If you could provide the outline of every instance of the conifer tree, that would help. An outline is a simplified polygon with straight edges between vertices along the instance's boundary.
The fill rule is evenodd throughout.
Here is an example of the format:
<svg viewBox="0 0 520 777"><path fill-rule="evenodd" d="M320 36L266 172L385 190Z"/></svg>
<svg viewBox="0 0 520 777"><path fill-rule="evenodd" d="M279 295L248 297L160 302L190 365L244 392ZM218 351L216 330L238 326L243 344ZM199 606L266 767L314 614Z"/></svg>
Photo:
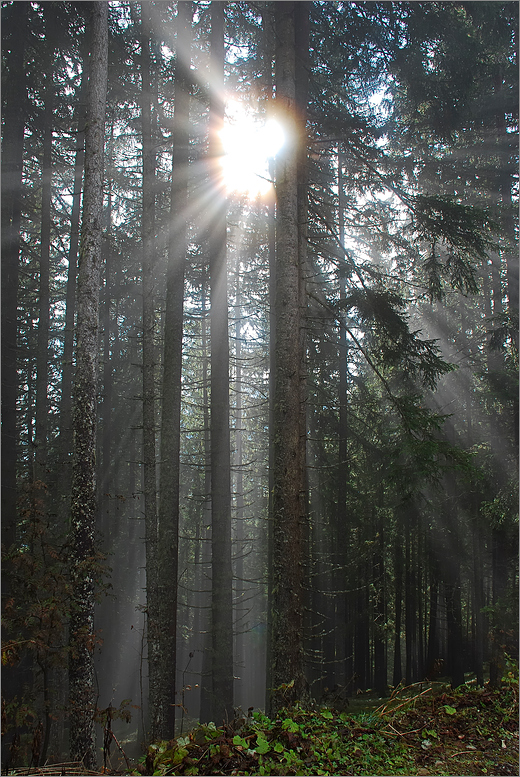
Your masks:
<svg viewBox="0 0 520 777"><path fill-rule="evenodd" d="M96 406L98 354L97 336L99 319L98 309L101 266L103 154L108 64L108 2L91 3L91 40L85 157L85 181L77 293L76 358L73 413L74 447L71 510L71 571L72 593L70 632L69 692L70 700L70 753L74 760L82 761L86 768L94 768L96 764L94 728L95 694L93 654L95 646L94 621L94 593L96 573L95 555L96 497L95 464L96 434Z"/></svg>

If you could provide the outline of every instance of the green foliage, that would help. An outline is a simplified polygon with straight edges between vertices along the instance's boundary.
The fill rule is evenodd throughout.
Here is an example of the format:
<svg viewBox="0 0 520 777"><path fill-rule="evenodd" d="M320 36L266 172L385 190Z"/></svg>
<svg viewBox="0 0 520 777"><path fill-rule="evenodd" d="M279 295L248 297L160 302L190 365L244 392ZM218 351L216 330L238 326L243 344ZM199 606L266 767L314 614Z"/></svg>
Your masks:
<svg viewBox="0 0 520 777"><path fill-rule="evenodd" d="M518 758L514 742L518 704L518 666L511 662L501 691L462 686L455 691L443 686L434 692L433 687L420 684L397 689L391 699L370 713L349 714L331 709L304 709L298 706L280 711L279 717L273 719L256 712L235 734L231 725L217 728L212 724L200 727L180 739L150 745L146 759L151 774L333 775L337 774L382 775L402 775L417 774L420 767L426 767L429 774L449 774L455 752L461 757L459 774L485 774L488 763L494 758L503 765L501 774L515 774Z"/></svg>
<svg viewBox="0 0 520 777"><path fill-rule="evenodd" d="M395 292L381 288L372 288L352 289L342 304L348 310L355 308L360 321L369 327L367 337L370 344L370 358L382 367L397 367L406 372L409 378L417 378L425 385L433 389L438 377L454 369L440 357L440 352L436 341L421 338L421 331L410 331L408 316L404 311L406 304L405 300Z"/></svg>
<svg viewBox="0 0 520 777"><path fill-rule="evenodd" d="M431 250L424 264L428 291L431 300L441 299L443 295L443 280L447 280L452 288L467 293L478 293L476 260L485 258L486 251L495 246L491 235L498 230L498 225L485 210L474 206L463 205L450 196L419 195L415 198L413 210L414 225L420 240L430 244Z"/></svg>
<svg viewBox="0 0 520 777"><path fill-rule="evenodd" d="M2 664L14 666L28 653L33 655L40 668L65 664L67 655L64 636L70 609L70 588L68 578L68 551L51 532L45 510L47 491L46 485L38 481L25 484L18 506L21 522L21 536L19 544L10 548L3 555L2 563L5 572L9 572L10 579L9 596L4 605L2 625L5 637L2 648Z"/></svg>

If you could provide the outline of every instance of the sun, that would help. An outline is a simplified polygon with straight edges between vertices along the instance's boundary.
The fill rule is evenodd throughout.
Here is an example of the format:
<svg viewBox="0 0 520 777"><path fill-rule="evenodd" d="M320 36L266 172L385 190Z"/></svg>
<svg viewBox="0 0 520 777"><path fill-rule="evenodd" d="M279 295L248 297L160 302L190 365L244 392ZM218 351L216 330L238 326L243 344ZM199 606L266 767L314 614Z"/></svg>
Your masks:
<svg viewBox="0 0 520 777"><path fill-rule="evenodd" d="M221 134L224 154L221 159L223 182L228 193L242 193L253 199L266 195L272 188L269 171L269 162L283 146L286 140L284 131L279 122L272 118L267 121L246 111L239 103L230 102L226 110L226 119Z"/></svg>

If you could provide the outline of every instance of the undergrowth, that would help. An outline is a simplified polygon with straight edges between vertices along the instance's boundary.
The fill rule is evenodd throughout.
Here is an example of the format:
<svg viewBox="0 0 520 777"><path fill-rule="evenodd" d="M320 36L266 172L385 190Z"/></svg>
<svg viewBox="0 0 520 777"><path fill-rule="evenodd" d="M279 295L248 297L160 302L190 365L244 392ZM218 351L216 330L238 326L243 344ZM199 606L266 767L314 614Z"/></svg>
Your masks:
<svg viewBox="0 0 520 777"><path fill-rule="evenodd" d="M175 740L153 743L133 775L460 775L518 775L518 672L512 670L506 676L500 689L476 688L466 684L453 691L450 686L417 684L399 688L376 710L354 714L329 708L305 709L299 706L283 710L274 720L259 712L226 726L202 725Z"/></svg>

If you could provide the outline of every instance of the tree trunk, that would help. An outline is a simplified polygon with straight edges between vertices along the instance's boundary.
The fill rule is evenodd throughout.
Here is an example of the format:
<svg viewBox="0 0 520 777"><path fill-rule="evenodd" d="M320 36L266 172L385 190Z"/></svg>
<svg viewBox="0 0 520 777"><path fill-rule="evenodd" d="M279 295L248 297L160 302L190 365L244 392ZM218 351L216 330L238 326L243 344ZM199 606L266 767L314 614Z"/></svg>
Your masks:
<svg viewBox="0 0 520 777"><path fill-rule="evenodd" d="M439 588L437 563L431 559L430 562L430 588L428 641L426 663L426 677L435 679L437 668L441 664L436 664L442 657L440 652L438 621L438 590Z"/></svg>
<svg viewBox="0 0 520 777"><path fill-rule="evenodd" d="M208 375L207 312L206 304L207 294L207 276L206 267L203 267L201 297L201 319L202 371L203 412L204 424L204 499L202 511L202 568L205 574L200 576L202 581L211 580L210 574L211 564L210 550L211 536L207 536L207 529L211 524L211 465ZM212 679L211 620L210 614L211 608L209 598L203 593L201 618L202 626L202 651L200 693L200 723L206 723L211 720Z"/></svg>
<svg viewBox="0 0 520 777"><path fill-rule="evenodd" d="M102 433L101 435L102 463L99 469L100 487L99 501L100 505L100 514L99 529L107 547L111 547L111 535L114 527L112 521L111 506L115 502L111 496L113 490L113 474L115 470L112 453L113 431L111 420L113 416L113 386L114 362L111 351L112 321L112 302L114 290L113 276L112 229L113 189L113 158L114 120L111 116L109 135L107 142L106 170L107 186L106 207L104 211L105 225L103 244L105 259L105 269L104 290L101 319L103 334L102 341L103 361L103 396L101 414Z"/></svg>
<svg viewBox="0 0 520 777"><path fill-rule="evenodd" d="M412 507L408 506L405 518L405 633L406 663L405 672L407 685L418 680L417 654L417 594L415 560L415 538L412 533Z"/></svg>
<svg viewBox="0 0 520 777"><path fill-rule="evenodd" d="M65 320L60 403L59 440L61 476L59 482L59 515L63 526L68 526L70 503L71 477L71 456L73 444L72 435L72 396L74 333L77 263L79 242L81 202L84 168L86 110L85 102L88 79L88 59L82 45L83 59L83 70L78 100L74 115L74 123L77 137L74 173L74 185L71 216L71 231L68 256Z"/></svg>
<svg viewBox="0 0 520 777"><path fill-rule="evenodd" d="M108 57L108 2L91 3L92 34L85 158L85 185L77 297L78 305L76 359L73 414L74 448L71 507L71 572L72 600L70 626L69 692L70 696L70 755L73 760L82 760L85 768L94 769L96 762L94 727L95 695L93 652L95 644L94 629L95 542L96 512L95 459L96 441L96 411L99 298L101 259L101 232L104 126L107 85Z"/></svg>
<svg viewBox="0 0 520 777"><path fill-rule="evenodd" d="M495 687L500 685L502 675L505 667L503 623L504 616L507 611L503 598L506 593L508 575L507 571L509 554L507 534L503 527L493 526L491 535L492 557L492 603L493 607L492 618L490 673L490 684Z"/></svg>
<svg viewBox="0 0 520 777"><path fill-rule="evenodd" d="M16 406L18 390L17 357L17 303L19 278L20 228L22 200L22 175L25 119L26 115L25 51L29 6L28 2L12 3L11 10L12 40L10 50L5 53L4 75L8 74L4 89L5 110L3 111L1 196L1 253L2 257L1 290L2 294L1 327L1 415L2 434L1 441L2 457L1 470L2 544L7 550L16 540L16 470L18 433L17 428L17 410ZM7 594L7 588L3 586L3 593Z"/></svg>
<svg viewBox="0 0 520 777"><path fill-rule="evenodd" d="M267 602L272 600L272 556L273 552L272 499L274 480L274 448L273 444L274 416L275 332L276 260L275 196L270 196L267 207L268 231L269 291L269 412L268 492L267 551L268 566L267 587ZM263 52L263 70L265 81L265 99L269 104L273 98L273 80L272 67L274 51L274 43L273 14L264 6L262 10L263 38L264 45ZM266 649L266 688L265 709L269 704L269 689L273 687L272 679L271 640L268 639ZM266 619L267 633L271 634L272 622L272 611L268 605ZM269 162L270 177L274 180L274 159Z"/></svg>
<svg viewBox="0 0 520 777"><path fill-rule="evenodd" d="M235 353L236 370L235 387L235 459L234 463L235 473L235 523L233 556L235 560L235 634L235 670L234 697L236 706L246 710L247 697L244 695L246 690L244 679L247 657L245 653L245 633L248 623L247 618L248 608L244 601L247 597L244 582L244 557L246 549L244 541L244 522L245 518L244 503L243 464L243 411L242 394L243 390L242 379L242 336L241 317L242 313L241 276L241 266L240 257L236 258L236 290Z"/></svg>
<svg viewBox="0 0 520 777"><path fill-rule="evenodd" d="M384 547L384 528L381 518L378 520L376 547L373 560L373 574L375 597L374 608L374 686L377 694L381 696L387 695L388 686L387 673L387 649L385 629L386 619L386 593Z"/></svg>
<svg viewBox="0 0 520 777"><path fill-rule="evenodd" d="M142 356L143 404L142 409L143 431L143 484L146 558L147 645L148 657L149 706L153 738L174 736L155 724L162 718L158 708L162 685L159 669L160 655L158 641L160 626L157 573L158 527L156 471L155 370L155 258L156 254L155 233L155 139L152 127L152 101L150 40L152 25L149 2L142 2L141 7L141 108L143 177L142 200L143 213L142 220L142 307L143 315Z"/></svg>
<svg viewBox="0 0 520 777"><path fill-rule="evenodd" d="M403 558L402 547L402 535L399 534L399 523L396 528L397 536L394 547L394 568L395 590L395 604L394 653L393 678L392 683L395 688L403 680L401 649L402 607Z"/></svg>
<svg viewBox="0 0 520 777"><path fill-rule="evenodd" d="M307 693L303 659L303 589L305 523L302 493L304 478L301 432L302 395L301 286L300 249L298 227L298 168L299 150L296 142L279 155L276 166L277 225L276 248L277 277L275 314L276 318L275 343L274 418L273 448L274 452L272 585L270 649L273 688L271 693L270 710L272 715L282 706L305 697ZM291 122L296 106L296 53L295 26L296 2L274 4L276 43L276 103L281 121Z"/></svg>
<svg viewBox="0 0 520 777"><path fill-rule="evenodd" d="M210 101L209 156L211 168L215 214L210 226L209 239L211 294L210 344L211 352L211 385L210 408L212 533L212 565L213 715L215 722L219 723L233 716L233 644L232 599L231 519L229 400L229 353L226 252L226 204L219 180L219 162L223 151L219 134L223 125L224 113L223 93L224 83L224 3L211 3L211 63L212 85Z"/></svg>
<svg viewBox="0 0 520 777"><path fill-rule="evenodd" d="M175 692L177 612L180 451L181 378L182 354L184 282L187 233L186 224L188 188L189 142L189 78L191 55L191 28L193 9L191 2L179 2L177 14L177 52L174 78L175 98L173 124L173 145L170 223L166 287L161 434L160 496L159 509L159 546L158 598L160 607L158 704L157 715L152 730L164 738L173 738L175 726Z"/></svg>
<svg viewBox="0 0 520 777"><path fill-rule="evenodd" d="M460 566L456 566L456 561L453 559L453 567L448 574L449 579L445 584L446 608L448 632L448 664L452 687L456 688L464 683L463 647L462 640L461 586L460 570Z"/></svg>
<svg viewBox="0 0 520 777"><path fill-rule="evenodd" d="M484 623L484 613L481 611L484 606L483 556L482 550L481 531L477 518L477 514L475 510L472 528L473 574L472 586L473 584L473 595L472 599L473 609L474 635L474 661L473 670L476 675L476 682L478 687L482 687L484 683L483 669L484 655L484 642L485 638Z"/></svg>
<svg viewBox="0 0 520 777"><path fill-rule="evenodd" d="M54 89L52 73L54 51L52 44L46 65L46 75L44 105L44 130L41 181L42 185L41 198L42 196L40 240L39 287L39 309L36 368L35 447L35 479L47 483L47 477L48 394L49 355L48 351L50 318L50 265L52 173L52 146ZM44 6L46 38L52 38L53 17L52 6Z"/></svg>

